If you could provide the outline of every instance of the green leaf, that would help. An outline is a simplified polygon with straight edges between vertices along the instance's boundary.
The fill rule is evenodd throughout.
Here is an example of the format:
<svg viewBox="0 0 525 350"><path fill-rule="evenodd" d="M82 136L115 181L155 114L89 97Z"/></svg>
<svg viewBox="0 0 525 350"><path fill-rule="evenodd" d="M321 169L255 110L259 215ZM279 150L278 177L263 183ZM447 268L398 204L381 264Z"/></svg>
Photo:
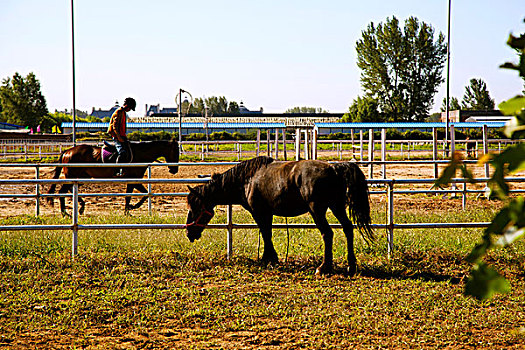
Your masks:
<svg viewBox="0 0 525 350"><path fill-rule="evenodd" d="M523 96L517 96L502 102L498 105L498 107L504 115L510 115L515 116L521 113L521 112L525 107L525 97Z"/></svg>
<svg viewBox="0 0 525 350"><path fill-rule="evenodd" d="M505 232L495 243L495 245L501 246L505 246L510 244L516 240L522 237L525 233L525 228L521 228L519 229L515 226L513 226L508 229Z"/></svg>
<svg viewBox="0 0 525 350"><path fill-rule="evenodd" d="M498 235L503 234L504 231L511 221L510 216L510 211L511 211L508 207L504 207L498 213L490 224L485 230L485 233L490 234L494 234Z"/></svg>
<svg viewBox="0 0 525 350"><path fill-rule="evenodd" d="M472 296L479 300L483 300L490 299L496 293L506 293L510 291L510 286L509 282L491 267L482 262L473 268L465 286L465 295Z"/></svg>
<svg viewBox="0 0 525 350"><path fill-rule="evenodd" d="M478 244L474 247L470 253L466 258L467 261L471 263L477 263L481 258L481 257L485 255L487 251L492 245L488 236L485 236L483 242Z"/></svg>
<svg viewBox="0 0 525 350"><path fill-rule="evenodd" d="M446 166L440 176L434 181L434 186L440 187L449 183L455 177L457 169L463 165L463 160L460 154L456 152L452 154L450 163Z"/></svg>

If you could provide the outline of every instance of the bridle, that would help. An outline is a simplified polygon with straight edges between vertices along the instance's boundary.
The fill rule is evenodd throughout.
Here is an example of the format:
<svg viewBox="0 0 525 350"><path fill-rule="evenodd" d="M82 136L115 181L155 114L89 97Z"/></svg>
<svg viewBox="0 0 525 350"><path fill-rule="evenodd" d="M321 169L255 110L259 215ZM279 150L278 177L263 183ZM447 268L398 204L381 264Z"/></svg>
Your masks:
<svg viewBox="0 0 525 350"><path fill-rule="evenodd" d="M205 208L203 204L202 209L200 215L192 222L188 224L186 224L186 228L193 226L198 227L206 227L206 224L203 224L199 223L199 222L204 215L208 215L210 219L214 216L214 214Z"/></svg>

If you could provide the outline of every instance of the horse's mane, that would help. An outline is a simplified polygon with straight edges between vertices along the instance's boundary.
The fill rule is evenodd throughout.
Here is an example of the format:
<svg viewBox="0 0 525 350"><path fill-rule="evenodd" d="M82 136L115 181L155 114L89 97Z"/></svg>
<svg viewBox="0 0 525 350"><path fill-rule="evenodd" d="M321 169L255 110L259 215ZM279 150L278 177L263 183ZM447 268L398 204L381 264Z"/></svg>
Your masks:
<svg viewBox="0 0 525 350"><path fill-rule="evenodd" d="M225 172L220 174L218 173L212 175L212 178L209 184L218 185L224 187L230 184L235 183L243 182L248 179L254 176L257 170L273 162L274 160L273 158L265 156L260 156L241 162Z"/></svg>

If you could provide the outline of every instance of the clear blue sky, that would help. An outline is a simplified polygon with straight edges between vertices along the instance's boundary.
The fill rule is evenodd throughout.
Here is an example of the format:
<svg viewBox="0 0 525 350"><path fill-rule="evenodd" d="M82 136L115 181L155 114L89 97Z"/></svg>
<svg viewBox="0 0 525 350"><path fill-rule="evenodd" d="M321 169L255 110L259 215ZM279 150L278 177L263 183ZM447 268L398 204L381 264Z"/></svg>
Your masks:
<svg viewBox="0 0 525 350"><path fill-rule="evenodd" d="M187 89L195 97L224 95L228 100L241 101L250 109L264 108L265 112L282 112L293 106L321 107L332 112L345 112L354 98L360 94L360 71L356 65L355 43L370 22L378 23L393 15L403 22L408 16L414 16L447 35L447 0L358 1L340 0L259 0L186 0L76 0L75 5L75 37L77 92L77 109L90 111L92 107L110 108L117 99L121 103L126 96L133 96L139 104L134 116L143 115L145 103L175 106L174 98L179 88ZM69 0L0 0L0 79L11 77L16 71L23 75L34 72L40 81L50 111L72 108L71 10ZM471 78L483 78L497 104L521 91L523 84L517 73L497 68L504 61L516 61L516 55L505 43L510 33L518 34L524 32L525 0L453 0L451 28L451 96L462 98L465 87ZM433 111L438 111L445 93L444 83L435 98Z"/></svg>

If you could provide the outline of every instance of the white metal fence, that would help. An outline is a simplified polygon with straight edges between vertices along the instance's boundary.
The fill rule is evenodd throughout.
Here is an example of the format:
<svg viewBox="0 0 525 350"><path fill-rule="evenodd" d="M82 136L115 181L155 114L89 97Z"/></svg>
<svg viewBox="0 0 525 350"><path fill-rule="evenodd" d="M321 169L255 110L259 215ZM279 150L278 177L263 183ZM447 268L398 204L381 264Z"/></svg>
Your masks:
<svg viewBox="0 0 525 350"><path fill-rule="evenodd" d="M79 224L78 197L123 196L148 196L148 210L151 214L151 198L157 196L187 196L188 193L152 193L150 184L197 184L206 183L208 179L152 179L150 170L148 178L140 179L43 179L39 178L39 168L44 167L56 166L56 164L3 164L8 167L35 167L35 179L0 179L0 187L4 188L8 185L35 185L35 194L0 193L0 198L13 197L35 199L35 215L39 214L40 199L51 196L56 197L64 196L72 199L73 206L70 224L54 225L0 225L0 231L57 230L72 231L72 257L78 253L78 230L102 230L159 229L185 229L185 224L109 224L87 225ZM421 193L444 194L451 193L462 197L462 202L464 206L468 194L474 193L479 194L486 190L468 189L466 179L454 179L452 189L395 190L395 185L420 184L432 185L435 179L373 179L367 181L372 187L381 186L383 189L371 189L371 195L386 195L386 219L384 223L373 223L372 228L377 229L387 229L388 254L392 254L394 247L394 230L399 229L459 228L482 228L488 226L489 222L421 223L395 223L395 215L394 194L412 194ZM148 193L144 194L102 193L79 193L79 184L128 184L140 183L148 185ZM234 229L256 229L257 225L253 223L233 223L232 206L227 207L227 222L223 224L209 224L208 228L227 229L227 254L229 258L233 252L232 239ZM41 194L40 185L73 184L73 194ZM154 166L176 165L180 166L213 165L232 165L237 163L232 162L202 163L127 164L126 166L133 167L146 166L150 169ZM274 224L274 228L280 229L293 228L312 229L317 227L313 224L297 224ZM115 164L71 164L67 167L103 166L110 167ZM525 178L507 178L510 183L525 183ZM478 183L487 183L487 177L474 180ZM332 224L332 228L341 228L340 224ZM525 192L522 190L515 190L512 192Z"/></svg>

